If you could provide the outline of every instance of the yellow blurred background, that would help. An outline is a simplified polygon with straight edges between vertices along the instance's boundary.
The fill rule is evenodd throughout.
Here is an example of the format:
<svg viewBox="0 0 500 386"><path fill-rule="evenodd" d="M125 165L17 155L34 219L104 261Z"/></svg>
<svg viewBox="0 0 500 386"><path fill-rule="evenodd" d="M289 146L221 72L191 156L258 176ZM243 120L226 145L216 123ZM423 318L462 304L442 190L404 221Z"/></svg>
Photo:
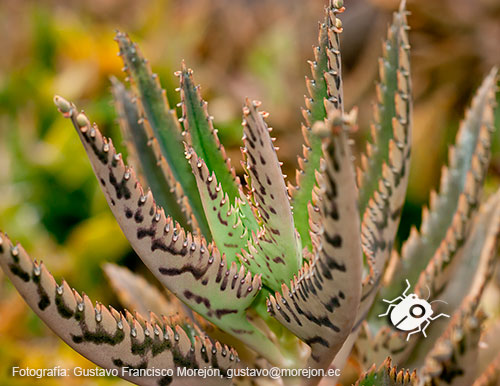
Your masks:
<svg viewBox="0 0 500 386"><path fill-rule="evenodd" d="M99 0L35 1L1 0L0 5L0 186L0 229L22 243L32 256L43 260L57 279L64 277L73 287L85 292L94 300L121 307L100 268L104 262L113 261L144 273L144 268L131 250L114 220L98 187L83 149L69 123L61 118L51 102L56 93L76 103L120 146L119 134L111 99L109 75L124 78L113 37L115 28L127 32L136 40L166 89L171 105L175 106L179 99L174 71L179 69L182 58L195 70L195 80L202 85L202 96L209 101L209 110L235 166L240 171L241 106L245 97L262 100L276 134L285 172L293 182L302 143L300 124L305 89L304 75L310 75L307 60L313 58L311 46L317 41L317 22L323 18L324 0ZM500 2L496 0L409 0L414 94L414 146L410 184L400 234L404 238L411 224L418 224L430 190L437 187L442 164L447 158L447 151L475 89L492 66L500 64ZM75 353L42 324L0 272L0 385L107 385L125 383L121 380L100 378L27 379L10 377L12 367L94 366ZM345 0L347 11L341 16L344 26L342 41L347 109L355 105L360 107L360 130L356 136L358 150L362 150L368 137L378 58L387 25L399 2L391 0ZM500 148L497 134L487 191L497 186L500 173ZM500 117L497 109L497 128Z"/></svg>

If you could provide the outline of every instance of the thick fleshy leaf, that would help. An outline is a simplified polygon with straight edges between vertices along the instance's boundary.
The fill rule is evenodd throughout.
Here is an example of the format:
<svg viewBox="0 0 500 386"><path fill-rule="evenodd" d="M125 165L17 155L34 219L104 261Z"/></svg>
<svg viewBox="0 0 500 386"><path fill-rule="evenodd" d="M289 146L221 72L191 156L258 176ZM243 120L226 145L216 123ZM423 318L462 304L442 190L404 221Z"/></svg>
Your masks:
<svg viewBox="0 0 500 386"><path fill-rule="evenodd" d="M388 357L377 370L375 365L357 381L355 386L417 386L419 383L416 371L410 372L407 370L402 369L398 371L396 366L392 366L391 359Z"/></svg>
<svg viewBox="0 0 500 386"><path fill-rule="evenodd" d="M416 282L421 272L425 269L431 258L449 259L461 245L470 227L473 217L476 212L482 189L483 180L488 168L490 153L490 145L493 126L493 110L495 103L496 81L496 69L494 69L484 81L477 93L457 134L455 145L449 153L449 168L443 168L439 194L431 194L430 208L424 212L420 233L414 228L410 234L410 239L403 245L401 259L397 258L390 264L393 266L391 276L387 281L392 283L388 288L382 288L379 298L394 298L400 291L404 282L407 278L413 286ZM380 307L374 307L373 315L380 313Z"/></svg>
<svg viewBox="0 0 500 386"><path fill-rule="evenodd" d="M476 310L479 302L479 298L475 298L467 298L455 315L441 338L437 340L433 348L427 356L421 375L424 385L433 386L442 385L465 386L472 385L476 376L478 353L478 347L481 331L481 326L486 316Z"/></svg>
<svg viewBox="0 0 500 386"><path fill-rule="evenodd" d="M362 255L360 240L360 228L355 185L355 177L346 133L342 131L326 141L324 151L325 160L322 164L321 174L317 174L318 185L313 191L313 204L310 208L313 247L313 256L310 261L304 265L288 287L283 283L281 291L268 299L268 310L276 319L311 347L311 356L308 362L309 367L327 368L351 331L359 305L361 291ZM328 131L338 128L332 127L333 120L329 120L326 127Z"/></svg>
<svg viewBox="0 0 500 386"><path fill-rule="evenodd" d="M208 113L207 102L202 99L199 86L195 86L192 70L187 68L183 61L181 71L177 72L180 78L180 88L182 112L182 120L185 131L183 134L188 144L205 163L210 173L214 173L221 186L223 191L228 195L230 204L241 199L244 204L242 189L239 179L236 175L234 169L231 165L230 159L226 155L225 150L218 137L217 132L212 123L213 119ZM246 205L241 205L240 210L243 215L241 219L244 225L251 230L258 230L258 225L252 213L250 206Z"/></svg>
<svg viewBox="0 0 500 386"><path fill-rule="evenodd" d="M416 294L428 294L426 287L430 288L432 298L442 300L448 303L441 306L439 312L458 309L463 299L468 296L476 298L480 298L486 284L491 277L497 253L500 234L500 190L480 207L471 230L463 246L449 265L444 262L431 263L426 271L421 276L415 290ZM440 318L433 322L427 330L428 339L422 340L415 340L416 346L411 357L415 364L419 364L431 349L433 344L444 332L448 323L448 319ZM444 277L448 277L448 281L443 288ZM441 288L442 292L437 291Z"/></svg>
<svg viewBox="0 0 500 386"><path fill-rule="evenodd" d="M486 250L489 255L495 254L492 249L496 244L500 229L499 219L500 215L500 192L497 192L479 209L483 211L477 217L478 224L472 227L471 233L467 234L463 229L467 229L464 219L470 215L470 209L462 212L461 208L471 206L470 201L461 200L458 212L461 216L455 216L454 221L446 237L424 271L420 276L416 286L416 293L424 293L424 289L429 288L432 297L438 297L450 287L459 287L464 284L459 279L471 278L477 273L481 275L481 283L489 277L493 256L488 258L484 261L478 260L479 254ZM485 232L481 237L477 234L479 227ZM481 221L487 222L487 227L481 226ZM475 271L482 268L480 272ZM471 196L466 195L467 199Z"/></svg>
<svg viewBox="0 0 500 386"><path fill-rule="evenodd" d="M159 205L163 207L166 213L177 220L184 228L189 222L196 221L191 212L189 204L183 198L182 186L173 178L172 173L165 159L161 154L158 143L147 121L140 119L139 109L130 92L126 90L124 85L113 77L111 78L113 95L122 134L125 140L130 160L128 161L134 166L142 185L150 187ZM194 229L198 226L195 222Z"/></svg>
<svg viewBox="0 0 500 386"><path fill-rule="evenodd" d="M207 102L202 99L199 86L195 86L193 76L193 71L187 68L183 61L181 71L176 73L180 78L180 90L181 96L182 116L181 120L186 131L184 134L187 142L195 151L206 164L210 172L214 172L218 180L233 202L239 195L238 188L239 182L235 179L237 178L223 147L218 138L217 133L212 124L212 118L208 113L207 106Z"/></svg>
<svg viewBox="0 0 500 386"><path fill-rule="evenodd" d="M363 284L362 302L356 324L360 323L366 316L376 295L387 262L391 254L404 202L408 180L411 148L412 104L409 59L409 49L407 31L405 1L403 1L398 12L394 13L394 19L389 38L393 35L397 35L396 41L397 47L396 51L398 57L396 70L397 86L394 96L394 114L391 118L392 135L388 142L388 159L383 161L381 167L381 178L377 177L377 185L365 206L360 204L360 209L367 208L363 214L362 229L362 244L370 269L370 273Z"/></svg>
<svg viewBox="0 0 500 386"><path fill-rule="evenodd" d="M126 308L137 312L142 315L147 315L151 312L160 315L185 315L182 303L172 295L168 296L157 288L150 284L141 276L135 274L126 268L110 263L106 263L103 268L110 282L122 305Z"/></svg>
<svg viewBox="0 0 500 386"><path fill-rule="evenodd" d="M379 177L383 172L384 164L389 163L391 140L400 140L394 122L399 116L407 116L407 99L410 95L409 82L404 78L409 76L408 43L407 29L409 29L406 19L405 1L402 1L399 12L394 13L393 20L387 31L387 38L383 44L383 55L379 60L379 75L380 79L377 85L377 100L374 106L374 121L372 125L372 137L373 143L368 143L366 153L362 155L361 162L362 169L358 171L358 184L360 188L359 199L359 204L361 215L365 212L370 200L379 189Z"/></svg>
<svg viewBox="0 0 500 386"><path fill-rule="evenodd" d="M249 255L245 254L245 262L252 271L262 273L264 283L274 290L279 289L282 282L288 281L298 270L302 261L302 249L299 237L295 229L288 193L274 145L269 133L270 130L264 120L264 113L258 111L259 102L247 100L243 111L244 115L243 119L246 167L250 175L252 200L256 206L259 217L263 224L263 230L252 238L253 247Z"/></svg>
<svg viewBox="0 0 500 386"><path fill-rule="evenodd" d="M422 298L429 297L434 300L441 300L447 303L440 306L439 311L449 314L460 306L462 300L467 296L480 298L483 290L493 271L500 229L500 193L496 193L481 208L475 219L473 228L466 241L451 264L458 265L455 270L450 271L450 266L443 262L441 266L430 264L427 273L422 273L421 280L413 291ZM396 361L410 360L412 365L421 366L424 359L436 340L442 335L450 322L448 318L440 318L433 321L426 330L427 338L423 339L412 338L407 342L407 334L384 325L372 339L368 331L366 338L362 333L356 343L359 352L365 352L368 366L372 359L390 355ZM443 293L437 292L432 282L443 283L446 276L448 283Z"/></svg>
<svg viewBox="0 0 500 386"><path fill-rule="evenodd" d="M247 247L248 241L250 237L248 228L243 224L239 209L244 205L249 206L247 202L242 202L239 198L232 201L219 182L214 172L210 172L204 160L200 159L194 149L187 148L186 153L197 181L198 188L213 239L220 252L225 254L228 262L239 262L237 255L241 254L241 250ZM231 202L235 202L236 206L231 205Z"/></svg>
<svg viewBox="0 0 500 386"><path fill-rule="evenodd" d="M147 61L142 57L136 44L132 43L126 34L118 32L115 38L120 48L120 55L124 62L125 68L137 97L137 104L141 113L141 117L148 122L158 143L162 155L167 162L175 179L179 183L189 202L201 230L205 236L209 237L208 225L203 212L201 201L196 188L196 181L184 156L184 148L180 125L177 118L175 110L171 109L168 103L165 92L162 88L157 76L153 74Z"/></svg>
<svg viewBox="0 0 500 386"><path fill-rule="evenodd" d="M380 166L380 172L376 174L377 181L373 193L365 205L360 197L360 209L366 208L363 214L362 229L362 244L369 270L369 274L363 280L361 302L353 331L335 359L334 364L335 368L342 368L347 360L356 341L362 323L365 319L372 305L381 283L382 276L385 270L387 261L392 253L393 245L405 197L409 173L409 167L411 147L411 114L412 106L408 40L407 31L405 1L402 1L398 12L394 14L393 26L389 28L389 38L394 38L393 34L397 33L397 66L396 75L397 79L395 95L393 100L395 115L391 118L389 130L391 138L388 143L388 158Z"/></svg>
<svg viewBox="0 0 500 386"><path fill-rule="evenodd" d="M305 143L302 157L298 157L299 169L296 174L296 186L289 186L292 199L293 213L297 230L301 237L303 245L312 250L312 246L309 231L309 220L308 205L312 199L312 190L316 183L315 171L320 169L320 161L322 156L321 139L312 133L312 127L316 121L322 122L327 116L325 104L342 111L343 102L341 68L340 41L340 35L342 31L342 23L336 16L344 11L342 1L331 0L326 10L325 21L320 25L318 44L314 49L314 61L310 61L312 75L312 79L306 78L306 83L309 94L305 99L306 107L302 112L306 123L302 128Z"/></svg>
<svg viewBox="0 0 500 386"><path fill-rule="evenodd" d="M109 369L174 369L174 378L165 374L149 377L137 376L125 371L118 371L121 377L139 385L156 385L160 384L181 385L191 385L194 380L183 377L177 377L175 369L179 367L196 368L219 368L222 374L227 374L227 370L236 366L237 358L234 350L205 338L195 337L191 340L182 327L169 324L167 319L154 316L151 321L147 321L138 314L134 317L128 311L123 314L97 303L94 305L86 295L81 295L70 287L64 280L59 286L42 263L33 262L20 245L13 245L5 235L0 232L0 265L27 303L46 324L72 348L99 366ZM212 377L203 381L216 385L230 383L229 379Z"/></svg>
<svg viewBox="0 0 500 386"><path fill-rule="evenodd" d="M56 104L65 117L70 118L78 133L110 207L123 232L140 258L161 283L187 305L226 332L236 335L250 347L280 363L282 358L277 348L257 329L248 321L245 314L260 289L261 281L259 276L253 276L242 267L238 267L234 262L228 267L226 258L220 254L214 244L207 244L203 236L195 236L185 231L169 217L165 216L163 209L156 205L151 191L145 193L136 178L134 171L123 163L121 155L117 154L111 141L104 137L94 124L93 128L84 113L78 113L76 107L59 97L55 97Z"/></svg>

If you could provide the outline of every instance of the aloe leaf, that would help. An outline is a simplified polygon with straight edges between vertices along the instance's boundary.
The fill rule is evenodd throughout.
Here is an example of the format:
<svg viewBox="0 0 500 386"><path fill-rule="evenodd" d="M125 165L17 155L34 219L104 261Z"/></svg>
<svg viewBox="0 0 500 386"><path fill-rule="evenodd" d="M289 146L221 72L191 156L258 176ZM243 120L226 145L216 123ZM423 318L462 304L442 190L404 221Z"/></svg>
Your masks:
<svg viewBox="0 0 500 386"><path fill-rule="evenodd" d="M475 97L457 134L455 145L449 155L449 167L443 169L439 194L431 194L430 209L425 211L420 232L413 229L407 242L403 245L401 260L397 262L394 272L389 281L394 284L387 288L382 288L380 298L392 298L401 291L401 284L407 278L413 286L416 282L419 275L425 268L434 255L449 252L446 244L450 244L455 249L460 246L477 209L482 187L482 183L489 164L491 138L493 126L493 107L495 106L496 78L497 70L493 69L483 82ZM380 308L373 308L373 315L377 314Z"/></svg>
<svg viewBox="0 0 500 386"><path fill-rule="evenodd" d="M416 371L410 372L407 370L402 369L398 371L396 366L392 366L391 359L389 356L377 370L374 364L371 369L363 375L360 378L356 383L355 386L415 386L419 384L419 382Z"/></svg>
<svg viewBox="0 0 500 386"><path fill-rule="evenodd" d="M497 255L500 232L500 190L480 207L468 236L463 246L451 262L441 261L431 261L428 268L423 272L415 289L415 293L420 294L421 297L428 296L428 287L430 291L431 298L442 300L447 302L440 307L440 311L445 312L459 308L464 298L470 297L479 299L485 287L493 272L494 265ZM445 317L432 322L427 331L428 339L413 341L416 345L409 359L413 362L419 364L431 349L433 344L444 332L449 322ZM448 283L443 286L447 279Z"/></svg>
<svg viewBox="0 0 500 386"><path fill-rule="evenodd" d="M463 247L457 252L457 256L451 261L438 260L431 262L426 271L422 273L419 281L413 292L423 298L440 299L448 304L441 307L440 312L450 313L450 310L457 309L466 296L480 298L483 290L493 271L500 228L500 193L496 193L481 208L474 221L474 225ZM409 360L414 366L420 366L433 344L441 335L449 323L448 318L441 318L432 322L426 330L427 339L421 340L413 338L407 343L407 334L387 327L382 327L373 339L370 335L366 337L361 333L356 344L359 352L368 352L367 361L389 355L395 360ZM443 283L448 283L443 291ZM453 271L451 265L456 266ZM435 291L438 286L441 290Z"/></svg>
<svg viewBox="0 0 500 386"><path fill-rule="evenodd" d="M110 282L122 305L127 309L136 311L142 315L147 315L151 312L160 315L176 315L174 314L184 315L185 313L180 302L173 296L168 296L152 285L147 282L142 276L135 274L126 268L110 263L106 263L103 268Z"/></svg>
<svg viewBox="0 0 500 386"><path fill-rule="evenodd" d="M59 286L42 263L33 262L21 245L13 245L5 235L0 232L0 265L27 303L48 326L72 348L99 366L109 369L118 369L127 367L133 369L174 369L178 367L197 368L219 368L222 374L227 375L227 370L235 367L238 359L234 350L205 338L195 337L192 342L180 326L170 325L167 320L156 317L151 322L145 321L138 313L135 317L128 313L122 314L99 303L94 304L85 294L81 295L70 287L64 280ZM185 381L174 373L174 377L163 375L148 377L134 377L130 373L119 371L119 376L138 385L155 385L160 384L185 385ZM203 381L217 385L230 383L229 378L215 378Z"/></svg>
<svg viewBox="0 0 500 386"><path fill-rule="evenodd" d="M493 256L491 246L487 247L485 256L479 259L479 253L484 242L488 244L494 243L498 226L493 216L496 206L500 203L498 194L492 197L485 207L476 222L483 222L480 232L486 232L489 238L485 241L484 235L476 239L479 244L474 247L470 246L469 238L478 237L478 233L469 235L469 229L475 217L477 202L487 168L489 153L489 137L487 128L483 128L483 132L476 151L477 158L485 161L473 163L475 170L468 175L467 192L460 196L459 206L445 238L427 266L421 273L414 290L421 297L439 298L443 292L454 298L453 303L457 306L456 299L466 295L467 291L463 291L464 283L471 283L470 278L476 276L476 280L472 286L465 285L466 288L471 288L477 292L488 278L487 274L492 268ZM385 342L390 341L391 345L387 344L379 345L376 340L369 339L364 343L359 341L355 344L361 350L367 344L372 347L379 347L377 357L390 355L395 359L406 357L414 347L406 343L406 334L382 327L376 337L384 337ZM378 303L372 310L374 318L384 310ZM429 344L423 344L426 348L418 347L419 354L412 354L421 358L428 348ZM428 334L439 325L447 322L439 320L435 326L430 327ZM382 298L390 299L390 295ZM448 287L455 288L449 291Z"/></svg>
<svg viewBox="0 0 500 386"><path fill-rule="evenodd" d="M313 247L313 255L309 263L305 263L289 286L282 284L281 293L277 292L268 299L268 311L281 323L311 347L311 355L307 366L318 368L327 368L351 331L359 305L361 291L362 257L360 242L360 228L355 185L355 177L346 133L341 130L325 143L321 174L317 174L317 186L313 193L313 202L310 208ZM324 126L328 133L335 129L330 118Z"/></svg>
<svg viewBox="0 0 500 386"><path fill-rule="evenodd" d="M360 214L363 214L369 205L369 201L379 189L379 177L383 172L383 165L387 163L390 157L390 143L397 135L393 122L398 117L405 114L406 107L405 98L410 97L409 83L404 78L409 76L408 51L409 46L407 33L408 27L406 17L405 2L403 1L398 12L394 13L393 20L387 31L387 38L383 44L383 55L379 60L379 75L380 79L377 85L377 101L374 106L374 121L372 125L372 143L367 144L366 154L362 155L362 169L358 171L359 199ZM403 103L398 103L402 97Z"/></svg>
<svg viewBox="0 0 500 386"><path fill-rule="evenodd" d="M231 205L231 200L218 181L214 172L210 172L204 160L200 159L193 148L187 148L186 153L197 181L198 188L213 239L220 252L224 253L229 263L234 262L240 263L237 254L241 254L242 248L246 248L249 238L248 229L243 224L238 207L241 207L239 198L234 200L237 206Z"/></svg>
<svg viewBox="0 0 500 386"><path fill-rule="evenodd" d="M246 310L251 304L261 288L261 276L253 276L242 267L233 262L228 268L226 257L221 255L213 243L208 245L203 236L194 236L183 229L169 217L165 216L163 209L156 205L151 191L144 192L133 171L123 163L121 155L117 154L112 142L103 136L94 124L93 128L84 113L78 113L76 107L60 97L55 97L56 104L65 117L70 118L78 133L110 207L123 232L140 258L161 283L187 305L226 332L237 336L251 348L271 359L276 364L283 364L284 359L273 343L246 319Z"/></svg>
<svg viewBox="0 0 500 386"><path fill-rule="evenodd" d="M347 360L360 332L360 326L366 318L376 296L393 246L405 197L409 174L409 169L411 146L411 112L412 108L409 51L407 32L405 2L403 1L394 16L394 25L400 26L395 30L398 34L398 48L397 91L393 102L397 113L391 120L392 137L388 143L388 158L381 166L381 172L377 174L377 181L376 190L365 205L359 205L361 211L365 208L362 218L362 245L369 271L367 276L363 279L361 302L352 332L334 361L335 368L342 368ZM362 200L360 195L359 204Z"/></svg>
<svg viewBox="0 0 500 386"><path fill-rule="evenodd" d="M237 178L223 147L218 138L217 133L213 126L212 122L213 118L208 113L207 106L207 102L202 99L199 86L195 86L193 76L193 71L187 68L183 61L181 71L176 73L180 78L180 90L181 96L182 116L181 120L185 130L186 141L205 162L210 172L213 172L232 201L239 196Z"/></svg>
<svg viewBox="0 0 500 386"><path fill-rule="evenodd" d="M469 212L461 208L470 205L471 201L461 200L458 213L467 213L460 219L457 215L451 228L454 232L448 232L446 238L434 255L425 270L421 273L415 289L416 293L426 293L428 288L432 297L438 297L450 288L463 286L463 280L478 274L482 282L489 278L491 266L494 257L493 246L497 244L497 239L500 233L500 192L496 192L480 209L481 213L475 218L476 222L468 234L463 229L467 229L463 219L468 217ZM469 282L476 291L483 283ZM484 250L488 257L484 260L478 259ZM479 229L485 233L481 237L478 233ZM455 224L460 221L459 225Z"/></svg>
<svg viewBox="0 0 500 386"><path fill-rule="evenodd" d="M222 188L228 194L231 204L238 200L244 203L241 184L226 154L225 150L218 137L217 132L213 125L213 119L208 113L207 102L202 99L199 86L195 86L192 70L187 68L183 61L181 71L177 72L180 79L180 87L182 112L182 116L181 120L185 130L183 134L187 142L195 151L200 158L204 161L207 166L209 171L214 173ZM242 204L239 208L243 215L241 218L243 223L251 230L255 230L259 227L252 213L250 206Z"/></svg>
<svg viewBox="0 0 500 386"><path fill-rule="evenodd" d="M474 297L465 299L464 303L456 313L443 335L436 342L433 348L428 354L421 372L421 376L424 385L430 385L447 384L455 386L465 386L472 385L476 377L477 363L479 347L478 345L481 333L481 327L482 323L486 318L484 314L477 310L479 298Z"/></svg>
<svg viewBox="0 0 500 386"><path fill-rule="evenodd" d="M117 33L115 38L120 48L120 55L123 60L137 98L138 107L151 127L160 149L172 172L174 179L178 181L184 193L188 199L194 215L204 235L209 238L209 229L203 210L200 198L197 191L195 179L191 172L189 164L185 161L183 139L181 133L181 128L174 110L169 107L165 92L161 87L158 77L152 73L148 63L140 54L138 47L123 33Z"/></svg>
<svg viewBox="0 0 500 386"><path fill-rule="evenodd" d="M150 187L159 205L163 207L166 213L176 219L184 228L188 224L188 220L193 218L189 205L181 205L183 194L181 186L176 182L166 161L161 154L158 143L154 137L151 129L147 122L141 119L138 107L132 96L121 82L113 77L111 78L113 95L122 133L127 145L129 156L133 155L135 169L139 176L142 183Z"/></svg>
<svg viewBox="0 0 500 386"><path fill-rule="evenodd" d="M273 142L269 134L270 130L264 120L265 113L257 111L261 102L251 102L247 99L243 112L244 141L245 147L243 151L246 159L246 168L250 176L252 200L256 206L256 211L263 225L263 230L252 238L254 248L249 255L245 255L245 262L253 272L262 272L264 283L275 290L279 288L281 283L290 279L298 270L302 261L302 250L299 236L296 232L287 189Z"/></svg>
<svg viewBox="0 0 500 386"><path fill-rule="evenodd" d="M380 171L377 175L377 185L365 206L363 200L360 195L360 210L364 210L362 225L362 242L370 272L363 282L362 300L355 327L359 325L366 317L376 295L388 260L393 249L394 242L405 198L408 181L411 149L412 105L409 55L410 47L408 43L405 2L403 1L398 12L394 12L394 19L390 31L389 41L395 35L396 50L398 59L395 72L397 79L397 86L394 92L394 108L395 114L391 118L392 137L388 139L388 159L383 161L380 167Z"/></svg>
<svg viewBox="0 0 500 386"><path fill-rule="evenodd" d="M312 79L305 78L309 95L305 99L306 107L303 111L305 123L302 130L305 142L303 156L299 158L299 169L296 174L296 186L290 186L290 193L292 198L293 214L297 230L301 237L303 245L312 250L312 245L309 233L309 220L308 205L311 201L313 188L316 184L315 171L319 170L322 154L321 139L312 133L312 127L316 121L322 122L327 116L325 104L340 110L343 110L340 44L340 35L342 31L342 23L336 16L344 11L342 1L332 0L327 8L324 22L320 24L318 41L318 45L314 49L314 61L310 62L312 75Z"/></svg>

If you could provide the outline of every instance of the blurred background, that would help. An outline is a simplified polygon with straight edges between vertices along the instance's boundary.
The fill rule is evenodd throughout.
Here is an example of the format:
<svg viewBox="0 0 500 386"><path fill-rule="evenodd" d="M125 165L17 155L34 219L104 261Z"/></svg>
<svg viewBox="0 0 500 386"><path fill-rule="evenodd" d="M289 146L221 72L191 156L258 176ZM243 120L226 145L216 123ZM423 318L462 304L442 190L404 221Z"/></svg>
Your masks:
<svg viewBox="0 0 500 386"><path fill-rule="evenodd" d="M120 138L111 99L109 75L124 79L113 36L115 28L127 32L139 45L160 78L172 106L178 102L177 79L172 73L179 69L182 58L195 70L195 81L200 83L221 138L235 165L240 167L241 107L245 97L262 100L264 109L271 113L269 121L276 131L279 154L290 180L294 180L297 154L301 153L300 111L306 91L304 75L309 73L308 59L312 59L312 46L317 40L317 21L323 19L324 0L101 0L33 1L1 0L0 5L0 185L0 229L24 245L32 257L43 260L57 279L64 277L72 286L105 304L120 305L101 269L103 262L115 262L139 271L145 270L122 235L105 202L80 143L69 122L61 118L51 100L56 93L77 103L120 148ZM452 143L465 108L482 79L492 66L500 64L500 2L496 0L419 0L408 3L410 15L414 96L414 146L410 184L400 234L404 240L411 224L420 224L421 206L427 203L429 191L438 186L441 166L447 159L447 147ZM12 367L95 367L62 343L30 310L0 271L0 385L116 385L125 382L114 379L45 379L40 381L9 377ZM360 106L360 129L356 136L359 151L368 137L377 68L377 59L391 14L399 5L395 0L346 0L347 11L341 17L345 28L342 38L346 107ZM493 160L487 184L487 193L498 187L500 172L500 141L495 137ZM497 109L497 128L500 117Z"/></svg>

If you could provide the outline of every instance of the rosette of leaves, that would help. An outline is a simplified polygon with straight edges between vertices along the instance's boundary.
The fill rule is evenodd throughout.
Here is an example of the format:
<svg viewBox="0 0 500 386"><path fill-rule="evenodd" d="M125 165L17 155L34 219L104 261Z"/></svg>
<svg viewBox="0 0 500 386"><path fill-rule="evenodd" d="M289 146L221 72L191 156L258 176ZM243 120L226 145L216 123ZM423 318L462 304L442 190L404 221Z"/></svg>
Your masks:
<svg viewBox="0 0 500 386"><path fill-rule="evenodd" d="M182 117L178 118L158 80L136 46L124 33L117 33L116 39L131 88L113 78L112 88L121 127L129 153L128 165L112 144L77 106L56 95L54 101L62 115L70 120L77 131L110 208L136 253L169 293L164 295L148 282L125 269L108 264L105 269L123 304L138 311L134 314L93 303L63 281L59 285L41 262L33 261L21 246L13 244L5 234L0 234L0 265L29 305L70 346L103 368L217 368L223 377L204 379L204 383L246 382L228 379L228 370L237 366L343 368L349 357L359 365L359 385L451 384L456 385L485 385L498 381L498 358L481 358L492 363L482 375L476 374L481 327L486 318L478 306L493 268L500 225L500 192L485 200L480 197L489 161L497 77L496 68L485 78L463 121L443 172L439 193L433 193L420 230L415 230L399 252L394 246L408 181L411 149L412 105L407 13L404 2L394 14L379 62L379 79L372 128L373 138L355 171L349 137L356 124L356 111L344 113L340 47L342 0L329 1L311 66L302 130L305 142L295 185L286 184L261 102L246 100L243 109L243 146L244 182L234 173L191 70L183 64L179 72ZM375 299L399 294L406 279L415 287L415 294L447 300L446 310L453 317L433 323L426 332L435 339L420 340L415 337L406 342L406 333L388 327L377 317L379 304ZM194 380L173 376L124 377L140 385L193 384ZM304 379L283 378L284 383L318 384L321 378ZM392 363L416 370L397 370Z"/></svg>

